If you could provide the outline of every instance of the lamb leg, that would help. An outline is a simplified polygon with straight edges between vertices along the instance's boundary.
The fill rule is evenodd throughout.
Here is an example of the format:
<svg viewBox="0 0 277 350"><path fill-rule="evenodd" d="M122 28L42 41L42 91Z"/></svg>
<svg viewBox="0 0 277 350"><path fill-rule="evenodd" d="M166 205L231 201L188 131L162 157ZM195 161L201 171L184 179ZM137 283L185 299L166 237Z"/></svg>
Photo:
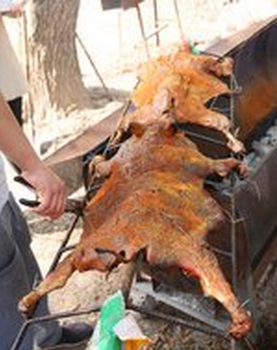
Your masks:
<svg viewBox="0 0 277 350"><path fill-rule="evenodd" d="M232 319L232 323L229 331L230 335L237 339L241 338L250 331L251 327L251 321L250 316L247 312L242 306L238 300L235 296L229 284L226 280L217 263L215 259L207 250L203 257L203 250L200 258L201 263L198 267L196 271L200 281L204 294L214 298L223 305L228 312L229 312Z"/></svg>
<svg viewBox="0 0 277 350"><path fill-rule="evenodd" d="M231 170L237 170L242 177L246 177L248 174L248 169L245 163L243 163L238 160L234 158L225 158L227 159L211 160L209 161L212 162L211 167L211 173L214 172L224 178L230 174Z"/></svg>
<svg viewBox="0 0 277 350"><path fill-rule="evenodd" d="M37 288L33 290L28 294L21 299L18 306L19 311L27 318L31 317L35 309L37 304L42 297L52 291L56 289L62 288L66 283L69 278L73 273L76 269L72 263L72 254L71 254L63 260L57 267L54 271L49 274L38 286Z"/></svg>
<svg viewBox="0 0 277 350"><path fill-rule="evenodd" d="M228 141L227 145L234 153L238 153L246 151L245 150L243 143L236 138L230 131L231 127L231 123L229 119L224 115L207 109L205 107L201 107L203 108L203 113L201 117L199 115L199 119L197 121L198 124L201 125L221 131L224 134ZM204 108L206 109L205 114L204 112Z"/></svg>

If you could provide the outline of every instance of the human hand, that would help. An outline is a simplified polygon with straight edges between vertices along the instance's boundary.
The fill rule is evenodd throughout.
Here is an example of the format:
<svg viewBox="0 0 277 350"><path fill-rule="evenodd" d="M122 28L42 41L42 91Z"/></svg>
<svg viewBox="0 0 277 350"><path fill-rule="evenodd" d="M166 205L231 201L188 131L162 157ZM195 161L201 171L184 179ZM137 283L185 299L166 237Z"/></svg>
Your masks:
<svg viewBox="0 0 277 350"><path fill-rule="evenodd" d="M64 212L66 203L66 193L65 186L63 182L51 169L47 167L42 163L37 167L31 171L27 170L23 171L21 175L36 191L38 197L39 205L31 210L43 216L48 217L52 219L56 219L61 216Z"/></svg>

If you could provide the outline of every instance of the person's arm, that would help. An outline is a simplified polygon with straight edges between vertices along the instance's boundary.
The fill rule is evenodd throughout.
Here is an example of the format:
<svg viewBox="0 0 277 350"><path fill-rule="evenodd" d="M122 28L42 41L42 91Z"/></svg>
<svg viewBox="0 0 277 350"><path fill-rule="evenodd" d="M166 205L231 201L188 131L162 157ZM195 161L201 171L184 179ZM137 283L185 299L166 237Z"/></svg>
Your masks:
<svg viewBox="0 0 277 350"><path fill-rule="evenodd" d="M2 94L0 92L0 149L6 156L9 159L17 165L22 171L21 175L36 189L41 204L32 210L40 214L54 219L59 217L64 212L66 199L66 195L65 186L63 182L51 169L47 167L39 157L33 148L22 130L13 116L11 111Z"/></svg>

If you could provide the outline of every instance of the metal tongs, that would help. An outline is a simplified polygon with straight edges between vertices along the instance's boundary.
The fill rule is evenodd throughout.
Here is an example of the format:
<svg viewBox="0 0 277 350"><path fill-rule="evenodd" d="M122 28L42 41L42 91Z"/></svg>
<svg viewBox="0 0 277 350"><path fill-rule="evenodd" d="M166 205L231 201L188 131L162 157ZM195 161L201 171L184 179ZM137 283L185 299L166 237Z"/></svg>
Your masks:
<svg viewBox="0 0 277 350"><path fill-rule="evenodd" d="M85 201L81 200L74 199L68 198L66 201L65 212L77 214L75 215L81 215L85 206ZM24 198L20 198L19 201L21 204L30 208L34 208L40 205L40 201L36 199L32 200ZM18 175L14 177L14 181L15 181L21 184L31 190L34 191L35 189L32 185L21 176L19 175Z"/></svg>

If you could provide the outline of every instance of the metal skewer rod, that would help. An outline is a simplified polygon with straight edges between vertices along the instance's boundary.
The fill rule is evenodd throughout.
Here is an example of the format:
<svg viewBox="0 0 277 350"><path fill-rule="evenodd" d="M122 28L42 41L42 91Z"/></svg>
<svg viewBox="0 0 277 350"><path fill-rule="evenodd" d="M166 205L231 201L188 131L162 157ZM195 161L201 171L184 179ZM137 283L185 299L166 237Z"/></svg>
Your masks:
<svg viewBox="0 0 277 350"><path fill-rule="evenodd" d="M44 316L29 319L24 322L15 340L10 349L11 350L17 350L21 344L24 338L24 336L29 327L30 326L37 323L42 323L50 321L74 316L79 316L84 315L95 312L99 312L101 309L100 305L92 308L76 311L62 312L60 313Z"/></svg>

